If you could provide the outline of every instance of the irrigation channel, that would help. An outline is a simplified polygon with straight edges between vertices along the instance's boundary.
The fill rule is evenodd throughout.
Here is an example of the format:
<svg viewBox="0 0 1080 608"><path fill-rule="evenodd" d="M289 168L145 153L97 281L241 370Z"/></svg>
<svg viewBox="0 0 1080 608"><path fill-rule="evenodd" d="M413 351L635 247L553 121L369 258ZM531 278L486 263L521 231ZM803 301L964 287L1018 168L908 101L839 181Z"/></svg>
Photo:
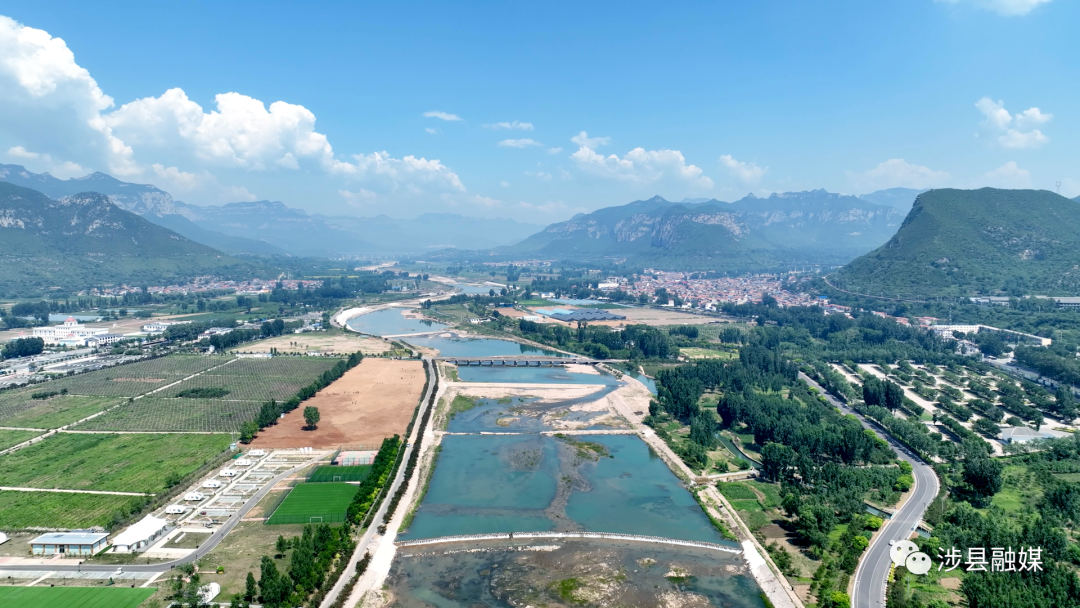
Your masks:
<svg viewBox="0 0 1080 608"><path fill-rule="evenodd" d="M439 393L443 408L454 402L454 412L434 436L438 458L418 508L396 535L395 555L382 574L365 575L370 587L364 605L433 606L441 608L538 605L724 606L730 608L763 608L764 602L738 545L721 537L684 484L610 403L635 391L638 404L648 394L637 380L621 380L588 365L544 367L460 366L457 382L444 381ZM404 316L402 309L390 308L348 319L347 326L358 332L387 336L434 350L444 357L563 356L570 355L506 340L462 338L445 325ZM452 401L456 395L469 396L469 401Z"/></svg>

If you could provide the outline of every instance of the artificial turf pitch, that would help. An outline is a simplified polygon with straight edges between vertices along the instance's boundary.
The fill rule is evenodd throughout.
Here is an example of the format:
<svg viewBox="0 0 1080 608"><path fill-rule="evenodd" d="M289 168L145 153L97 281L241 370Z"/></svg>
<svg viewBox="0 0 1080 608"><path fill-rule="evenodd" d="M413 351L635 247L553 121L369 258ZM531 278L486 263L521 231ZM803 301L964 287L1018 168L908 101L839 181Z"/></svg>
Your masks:
<svg viewBox="0 0 1080 608"><path fill-rule="evenodd" d="M357 491L359 486L346 483L327 482L325 483L299 483L292 489L266 522L268 524L324 523L344 521L348 507Z"/></svg>
<svg viewBox="0 0 1080 608"><path fill-rule="evenodd" d="M370 465L341 466L328 465L316 468L307 480L309 482L335 482L360 481L367 477L371 467Z"/></svg>
<svg viewBox="0 0 1080 608"><path fill-rule="evenodd" d="M7 608L135 608L141 604L157 590L153 588L100 587L0 587L0 606Z"/></svg>

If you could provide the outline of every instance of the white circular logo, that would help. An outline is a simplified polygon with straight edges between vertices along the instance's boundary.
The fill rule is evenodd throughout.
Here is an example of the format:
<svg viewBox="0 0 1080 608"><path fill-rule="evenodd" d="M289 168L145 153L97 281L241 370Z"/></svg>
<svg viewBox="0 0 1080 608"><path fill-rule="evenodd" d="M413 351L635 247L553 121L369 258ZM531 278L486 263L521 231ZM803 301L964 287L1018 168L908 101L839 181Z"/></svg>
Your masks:
<svg viewBox="0 0 1080 608"><path fill-rule="evenodd" d="M927 554L920 552L916 552L909 555L905 563L906 569L913 574L918 575L925 575L931 568L932 564L932 560Z"/></svg>
<svg viewBox="0 0 1080 608"><path fill-rule="evenodd" d="M908 556L918 551L917 545L913 542L909 540L899 540L890 549L890 558L896 567L905 566Z"/></svg>

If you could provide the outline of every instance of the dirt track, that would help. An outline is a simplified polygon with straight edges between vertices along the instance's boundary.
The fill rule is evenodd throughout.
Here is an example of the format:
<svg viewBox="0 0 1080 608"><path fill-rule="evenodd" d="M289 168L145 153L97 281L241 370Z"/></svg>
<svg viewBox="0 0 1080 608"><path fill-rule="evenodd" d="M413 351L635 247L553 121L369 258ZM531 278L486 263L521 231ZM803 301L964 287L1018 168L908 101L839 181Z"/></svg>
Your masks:
<svg viewBox="0 0 1080 608"><path fill-rule="evenodd" d="M378 444L384 437L404 433L423 390L425 377L422 362L366 358L354 369L280 420L277 425L261 431L250 446L254 448L283 448L300 447L331 448L361 444ZM321 419L315 431L305 431L302 412L305 406L319 407Z"/></svg>

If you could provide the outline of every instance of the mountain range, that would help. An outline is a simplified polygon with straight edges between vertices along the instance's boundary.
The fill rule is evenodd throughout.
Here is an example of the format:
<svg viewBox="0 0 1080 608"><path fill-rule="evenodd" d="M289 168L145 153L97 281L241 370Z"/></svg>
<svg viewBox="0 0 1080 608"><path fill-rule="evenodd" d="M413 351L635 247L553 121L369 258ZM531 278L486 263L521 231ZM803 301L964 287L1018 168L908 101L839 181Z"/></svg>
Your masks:
<svg viewBox="0 0 1080 608"><path fill-rule="evenodd" d="M65 291L114 282L159 284L163 281L180 280L204 274L225 275L253 270L250 264L193 241L116 206L104 194L84 192L52 199L37 191L0 181L0 291L11 298L25 292L57 287Z"/></svg>
<svg viewBox="0 0 1080 608"><path fill-rule="evenodd" d="M1011 293L1080 294L1080 206L1077 199L1069 199L1045 190L1007 190L983 188L976 190L938 189L921 193L897 232L879 248L858 258L828 278L833 286L856 293L892 297L928 297L999 293L1002 289Z"/></svg>
<svg viewBox="0 0 1080 608"><path fill-rule="evenodd" d="M154 186L124 182L100 172L77 178L62 180L45 173L32 173L21 165L0 165L0 180L36 190L53 199L89 191L103 193L117 206L197 242L231 254L244 253L265 255L324 256L370 252L412 254L444 248L486 248L512 244L536 232L543 226L506 219L475 218L452 214L424 214L412 219L394 219L384 215L368 218L311 214L275 201L238 202L215 206L200 206L177 201L168 193Z"/></svg>
<svg viewBox="0 0 1080 608"><path fill-rule="evenodd" d="M750 195L731 203L714 200L675 203L658 196L617 207L610 207L554 224L515 245L492 250L502 256L554 257L560 259L625 259L628 263L660 268L714 270L734 272L783 268L804 264L840 265L886 242L898 228L905 214L896 204L883 205L857 197L817 190L772 194L765 199ZM889 200L897 202L901 197L893 192Z"/></svg>

